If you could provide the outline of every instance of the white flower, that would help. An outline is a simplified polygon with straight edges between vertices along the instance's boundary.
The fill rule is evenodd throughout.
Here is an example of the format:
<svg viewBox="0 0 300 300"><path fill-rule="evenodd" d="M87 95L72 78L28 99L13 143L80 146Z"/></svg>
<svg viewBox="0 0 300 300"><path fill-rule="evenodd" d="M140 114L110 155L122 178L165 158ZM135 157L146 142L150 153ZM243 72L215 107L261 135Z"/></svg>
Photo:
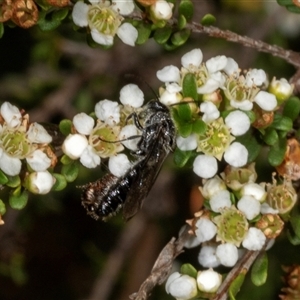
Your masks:
<svg viewBox="0 0 300 300"><path fill-rule="evenodd" d="M63 144L62 147L63 152L72 159L78 159L82 154L85 149L88 145L88 141L86 137L84 135L78 134L69 134L66 139L65 139Z"/></svg>
<svg viewBox="0 0 300 300"><path fill-rule="evenodd" d="M204 155L198 155L195 159L193 163L193 169L194 173L200 177L205 178L210 178L214 176L217 172L218 168L217 160L212 156Z"/></svg>
<svg viewBox="0 0 300 300"><path fill-rule="evenodd" d="M242 243L243 247L247 249L252 251L256 251L261 250L265 243L266 239L266 237L260 229L253 227L251 227L248 231Z"/></svg>
<svg viewBox="0 0 300 300"><path fill-rule="evenodd" d="M37 194L45 194L49 193L51 189L55 182L55 178L47 171L44 171L40 172L34 172L29 175L28 180L28 185L27 187L30 192Z"/></svg>
<svg viewBox="0 0 300 300"><path fill-rule="evenodd" d="M206 123L208 123L219 118L220 114L220 112L216 106L216 105L211 102L202 102L200 106L200 111L204 113L202 120Z"/></svg>
<svg viewBox="0 0 300 300"><path fill-rule="evenodd" d="M219 266L220 264L220 262L216 255L216 246L210 245L204 245L206 244L202 245L202 246L198 256L198 261L200 264L201 265L206 268L215 268Z"/></svg>
<svg viewBox="0 0 300 300"><path fill-rule="evenodd" d="M221 264L227 267L233 267L236 263L238 259L238 250L236 246L230 243L225 243L217 246L216 252L216 256L217 256Z"/></svg>
<svg viewBox="0 0 300 300"><path fill-rule="evenodd" d="M266 82L267 78L265 71L261 69L253 69L249 71L248 71L246 75L246 84L248 87L252 87L253 85L257 86L261 86L262 84Z"/></svg>
<svg viewBox="0 0 300 300"><path fill-rule="evenodd" d="M222 70L226 67L227 63L227 57L223 55L221 56L217 56L210 59L206 61L206 66L209 73L215 73Z"/></svg>
<svg viewBox="0 0 300 300"><path fill-rule="evenodd" d="M209 94L215 92L218 88L223 87L225 82L225 78L223 74L221 72L218 72L210 74L205 83L201 86L197 88L197 93L200 94Z"/></svg>
<svg viewBox="0 0 300 300"><path fill-rule="evenodd" d="M84 150L80 156L80 160L81 164L87 168L94 168L100 165L101 159L97 154L92 146L88 145Z"/></svg>
<svg viewBox="0 0 300 300"><path fill-rule="evenodd" d="M156 75L159 80L163 82L180 82L180 71L176 66L170 65L171 66L167 66L162 69L158 71L157 71Z"/></svg>
<svg viewBox="0 0 300 300"><path fill-rule="evenodd" d="M74 6L73 9L72 14L72 18L75 24L80 27L84 27L88 26L88 16L89 6L82 1L77 1Z"/></svg>
<svg viewBox="0 0 300 300"><path fill-rule="evenodd" d="M34 171L43 171L47 170L50 166L51 164L51 160L44 152L39 149L36 150L28 156L27 155L26 160L27 162Z"/></svg>
<svg viewBox="0 0 300 300"><path fill-rule="evenodd" d="M186 54L182 56L181 61L182 66L187 69L188 69L192 66L196 67L200 67L201 63L202 63L203 55L202 51L198 48L186 53Z"/></svg>
<svg viewBox="0 0 300 300"><path fill-rule="evenodd" d="M212 197L215 194L222 190L226 190L226 185L224 181L218 176L216 176L212 178L204 181L203 187L201 188L201 192L204 198L208 199Z"/></svg>
<svg viewBox="0 0 300 300"><path fill-rule="evenodd" d="M52 138L48 133L43 126L35 122L29 126L29 127L26 134L28 139L33 143L44 143L48 144L52 142Z"/></svg>
<svg viewBox="0 0 300 300"><path fill-rule="evenodd" d="M169 20L172 16L172 9L174 5L173 3L168 2L164 0L158 0L160 1L156 1L151 5L150 9L155 19L160 20Z"/></svg>
<svg viewBox="0 0 300 300"><path fill-rule="evenodd" d="M277 101L275 95L272 94L265 91L260 91L254 98L254 100L263 110L268 111L272 111L276 108L277 104Z"/></svg>
<svg viewBox="0 0 300 300"><path fill-rule="evenodd" d="M213 293L217 291L220 286L222 282L222 275L214 271L212 270L214 269L210 269L203 271L199 271L197 275L197 284L200 291L209 293Z"/></svg>
<svg viewBox="0 0 300 300"><path fill-rule="evenodd" d="M0 110L1 114L1 115L9 127L16 127L20 125L21 123L22 116L18 108L8 102L4 102L1 106Z"/></svg>
<svg viewBox="0 0 300 300"><path fill-rule="evenodd" d="M185 138L180 136L177 137L176 142L178 148L183 151L188 151L195 150L197 147L197 143L198 139L196 134L193 134Z"/></svg>
<svg viewBox="0 0 300 300"><path fill-rule="evenodd" d="M0 148L1 149L0 152L2 152L2 154L0 157L0 169L6 174L10 176L14 176L19 174L21 170L21 160L17 158L9 156L7 153Z"/></svg>
<svg viewBox="0 0 300 300"><path fill-rule="evenodd" d="M166 292L174 297L178 300L188 300L196 296L197 294L197 283L195 279L194 278L187 275L181 275L180 273L176 272L172 274L171 274L168 279L165 286L166 290Z"/></svg>
<svg viewBox="0 0 300 300"><path fill-rule="evenodd" d="M215 224L211 221L209 219L205 218L201 217L203 218L198 219L195 225L196 227L195 234L200 242L200 243L205 242L210 240L215 236L217 232L217 228Z"/></svg>
<svg viewBox="0 0 300 300"><path fill-rule="evenodd" d="M244 185L241 190L241 195L243 196L248 195L254 197L257 201L261 202L265 201L267 194L267 193L265 190L264 186L254 183L248 183Z"/></svg>
<svg viewBox="0 0 300 300"><path fill-rule="evenodd" d="M123 105L127 105L131 106L135 108L138 108L142 106L144 101L144 95L141 89L135 84L126 84L120 91L120 98L119 96L120 101Z"/></svg>
<svg viewBox="0 0 300 300"><path fill-rule="evenodd" d="M119 135L120 140L123 140L132 137L137 137L133 139L133 138L123 141L122 142L123 145L127 148L133 151L136 151L137 149L137 145L140 139L139 137L138 139L138 134L139 132L136 126L132 124L130 124L123 127Z"/></svg>
<svg viewBox="0 0 300 300"><path fill-rule="evenodd" d="M238 201L237 206L240 211L244 213L247 219L250 220L254 219L260 212L260 202L251 196L247 195L245 195Z"/></svg>
<svg viewBox="0 0 300 300"><path fill-rule="evenodd" d="M117 102L105 99L105 100L100 101L96 104L95 109L95 113L98 119L99 119L111 126L113 126L119 123L120 121L120 108L118 103Z"/></svg>
<svg viewBox="0 0 300 300"><path fill-rule="evenodd" d="M79 113L73 117L73 124L78 133L85 135L89 135L91 132L93 128L95 123L93 118L89 116L85 113Z"/></svg>
<svg viewBox="0 0 300 300"><path fill-rule="evenodd" d="M247 162L248 158L248 151L245 146L238 142L233 142L225 152L224 154L224 158L227 163L234 167L240 167L244 166Z"/></svg>
<svg viewBox="0 0 300 300"><path fill-rule="evenodd" d="M232 204L230 198L230 194L228 190L220 190L220 191L216 193L211 197L209 201L211 209L215 212L219 213L223 208L228 207L228 208L231 207Z"/></svg>
<svg viewBox="0 0 300 300"><path fill-rule="evenodd" d="M244 112L237 110L234 111L230 112L225 119L225 124L230 128L231 132L234 136L238 136L242 135L246 133L250 127L250 119Z"/></svg>
<svg viewBox="0 0 300 300"><path fill-rule="evenodd" d="M269 92L270 92L275 95L279 102L285 101L287 99L292 95L294 87L294 85L289 83L285 78L281 78L280 80L276 80L276 78L274 77L271 82L269 86Z"/></svg>
<svg viewBox="0 0 300 300"><path fill-rule="evenodd" d="M110 157L108 165L110 172L115 176L119 177L124 175L128 170L131 166L131 164L128 158L125 154L121 153L114 156Z"/></svg>
<svg viewBox="0 0 300 300"><path fill-rule="evenodd" d="M135 43L138 37L138 32L137 30L132 24L125 22L118 28L117 33L118 36L123 43L128 45L131 46L135 46Z"/></svg>

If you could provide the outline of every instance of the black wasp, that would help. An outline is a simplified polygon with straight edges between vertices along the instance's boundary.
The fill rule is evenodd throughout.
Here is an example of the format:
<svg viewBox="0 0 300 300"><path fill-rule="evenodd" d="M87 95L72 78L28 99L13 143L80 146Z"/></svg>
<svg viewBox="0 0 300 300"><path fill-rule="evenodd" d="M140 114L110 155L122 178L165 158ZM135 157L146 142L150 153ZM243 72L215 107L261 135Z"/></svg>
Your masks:
<svg viewBox="0 0 300 300"><path fill-rule="evenodd" d="M117 177L111 174L108 174L96 181L83 186L82 203L90 216L97 220L100 219L105 220L114 215L123 207L123 216L126 221L136 214L141 207L144 199L145 199L154 183L163 163L169 152L174 150L176 145L176 131L168 107L157 100L153 100L148 103L143 111L139 114L133 113L132 115L135 125L142 131L141 138L137 146L137 150L133 154L138 157L137 161L123 177ZM140 125L140 119L144 119L144 125Z"/></svg>

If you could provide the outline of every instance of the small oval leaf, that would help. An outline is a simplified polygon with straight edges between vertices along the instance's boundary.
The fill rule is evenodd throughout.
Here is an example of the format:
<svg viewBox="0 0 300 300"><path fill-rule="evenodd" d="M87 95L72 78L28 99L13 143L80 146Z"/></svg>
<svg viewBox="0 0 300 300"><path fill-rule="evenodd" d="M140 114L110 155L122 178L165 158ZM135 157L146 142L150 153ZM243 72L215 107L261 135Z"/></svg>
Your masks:
<svg viewBox="0 0 300 300"><path fill-rule="evenodd" d="M77 178L79 171L79 167L78 162L74 162L74 163L66 165L63 165L62 168L61 173L64 175L67 182L72 182Z"/></svg>
<svg viewBox="0 0 300 300"><path fill-rule="evenodd" d="M22 193L18 193L20 192L20 188L18 188L12 193L9 198L9 202L10 206L14 209L19 209L17 210L23 209L26 205L28 201L28 192L24 190Z"/></svg>
<svg viewBox="0 0 300 300"><path fill-rule="evenodd" d="M252 267L251 272L251 279L254 285L259 286L263 285L266 281L267 280L268 262L268 258L266 253L265 252L257 258Z"/></svg>
<svg viewBox="0 0 300 300"><path fill-rule="evenodd" d="M197 83L195 75L191 73L187 73L184 77L183 79L182 86L182 92L184 97L189 97L195 100L198 100L197 85Z"/></svg>
<svg viewBox="0 0 300 300"><path fill-rule="evenodd" d="M0 199L0 215L4 215L6 211L6 207L3 201Z"/></svg>
<svg viewBox="0 0 300 300"><path fill-rule="evenodd" d="M163 28L159 28L154 32L154 36L153 37L155 41L159 44L165 44L169 39L172 33L172 31L171 27L166 26Z"/></svg>
<svg viewBox="0 0 300 300"><path fill-rule="evenodd" d="M53 173L52 176L56 179L55 183L52 188L51 190L54 191L60 191L64 189L67 185L67 183L66 178L62 175L57 173Z"/></svg>
<svg viewBox="0 0 300 300"><path fill-rule="evenodd" d="M188 39L190 35L190 30L188 29L184 29L177 32L172 35L171 40L172 44L176 46L182 46Z"/></svg>
<svg viewBox="0 0 300 300"><path fill-rule="evenodd" d="M59 124L59 129L63 135L68 136L71 132L72 125L72 121L68 119L66 119L62 120Z"/></svg>
<svg viewBox="0 0 300 300"><path fill-rule="evenodd" d="M214 17L212 14L206 14L201 20L201 24L205 26L209 26L214 24L216 21L215 15Z"/></svg>
<svg viewBox="0 0 300 300"><path fill-rule="evenodd" d="M182 151L178 148L176 148L174 152L174 157L173 155L174 163L177 165L175 166L181 167L185 166L191 156L192 152L190 151Z"/></svg>
<svg viewBox="0 0 300 300"><path fill-rule="evenodd" d="M178 11L179 9L179 14L184 16L187 21L189 21L191 20L193 16L194 10L193 2L189 0L182 0L179 5Z"/></svg>
<svg viewBox="0 0 300 300"><path fill-rule="evenodd" d="M235 300L235 297L236 295L239 291L243 283L245 278L245 274L241 273L234 279L234 280L230 285L228 292L230 300Z"/></svg>
<svg viewBox="0 0 300 300"><path fill-rule="evenodd" d="M273 166L277 166L281 164L284 158L285 152L286 152L287 142L285 139L279 139L277 143L269 149L268 158L269 163Z"/></svg>
<svg viewBox="0 0 300 300"><path fill-rule="evenodd" d="M197 270L190 264L186 263L181 266L180 273L182 274L192 276L190 277L196 278L197 276Z"/></svg>
<svg viewBox="0 0 300 300"><path fill-rule="evenodd" d="M298 97L294 96L287 100L283 109L283 115L289 118L293 121L295 121L298 116L300 112L300 100Z"/></svg>

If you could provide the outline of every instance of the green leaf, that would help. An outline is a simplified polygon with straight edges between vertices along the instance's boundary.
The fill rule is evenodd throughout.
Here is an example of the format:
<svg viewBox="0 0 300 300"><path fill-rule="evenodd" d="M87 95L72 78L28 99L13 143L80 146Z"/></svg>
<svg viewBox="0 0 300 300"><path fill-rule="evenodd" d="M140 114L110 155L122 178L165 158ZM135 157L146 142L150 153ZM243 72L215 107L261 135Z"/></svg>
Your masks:
<svg viewBox="0 0 300 300"><path fill-rule="evenodd" d="M292 235L292 232L291 234L290 230L287 231L287 236L291 244L295 246L300 245L300 237L299 237L296 235Z"/></svg>
<svg viewBox="0 0 300 300"><path fill-rule="evenodd" d="M59 124L59 129L63 135L68 136L71 132L72 125L72 121L68 119L66 119L62 120Z"/></svg>
<svg viewBox="0 0 300 300"><path fill-rule="evenodd" d="M67 185L67 182L65 176L62 175L57 173L53 173L52 175L56 180L56 181L51 190L54 191L60 191L64 189Z"/></svg>
<svg viewBox="0 0 300 300"><path fill-rule="evenodd" d="M153 37L155 41L159 44L165 44L169 39L172 33L172 28L167 26L163 28L159 28L154 32L154 36Z"/></svg>
<svg viewBox="0 0 300 300"><path fill-rule="evenodd" d="M247 133L241 136L237 137L235 141L239 142L245 146L247 148L248 152L248 162L253 162L259 154L261 150L262 146L261 145L257 140L255 136L251 130L250 129Z"/></svg>
<svg viewBox="0 0 300 300"><path fill-rule="evenodd" d="M294 96L287 100L283 109L283 115L289 118L293 121L295 121L298 116L300 112L300 100L298 97Z"/></svg>
<svg viewBox="0 0 300 300"><path fill-rule="evenodd" d="M263 139L267 145L271 146L275 144L278 140L278 135L276 130L272 128L267 128L265 135L264 134Z"/></svg>
<svg viewBox="0 0 300 300"><path fill-rule="evenodd" d="M37 23L42 31L50 31L56 29L61 23L62 22L58 19L53 19L53 14L49 13L48 15L47 12L42 11L39 15L39 19Z"/></svg>
<svg viewBox="0 0 300 300"><path fill-rule="evenodd" d="M189 104L181 104L177 106L178 115L179 115L181 121L185 121L188 122L192 120L192 112L191 108Z"/></svg>
<svg viewBox="0 0 300 300"><path fill-rule="evenodd" d="M15 188L21 185L21 180L19 176L17 175L15 176L10 176L8 179L10 180L5 184L10 187Z"/></svg>
<svg viewBox="0 0 300 300"><path fill-rule="evenodd" d="M193 128L193 124L187 123L183 123L177 128L178 130L179 135L181 135L181 136L186 138L187 137L190 135L191 135Z"/></svg>
<svg viewBox="0 0 300 300"><path fill-rule="evenodd" d="M192 151L182 151L178 148L176 148L174 152L174 157L173 155L174 163L177 165L175 166L181 167L185 166L188 161L190 158L192 154Z"/></svg>
<svg viewBox="0 0 300 300"><path fill-rule="evenodd" d="M236 295L239 291L243 283L245 278L245 274L241 273L234 279L234 281L230 284L228 292L230 300L235 300L235 297Z"/></svg>
<svg viewBox="0 0 300 300"><path fill-rule="evenodd" d="M293 230L297 237L300 238L300 218L299 213L295 208L292 213L290 217L290 220L289 220Z"/></svg>
<svg viewBox="0 0 300 300"><path fill-rule="evenodd" d="M203 120L199 119L196 120L196 121L192 123L192 132L197 134L200 135L204 134L207 129L207 125L206 124Z"/></svg>
<svg viewBox="0 0 300 300"><path fill-rule="evenodd" d="M188 275L194 278L198 277L197 276L197 272L198 274L197 270L190 264L188 263L181 265L180 273L186 275Z"/></svg>
<svg viewBox="0 0 300 300"><path fill-rule="evenodd" d="M197 84L195 75L191 73L187 73L184 77L183 79L182 86L182 92L184 97L189 97L195 100L199 99L198 98L197 88Z"/></svg>
<svg viewBox="0 0 300 300"><path fill-rule="evenodd" d="M178 29L180 29L180 30L185 28L187 23L186 19L183 15L179 15L177 25Z"/></svg>
<svg viewBox="0 0 300 300"><path fill-rule="evenodd" d="M205 26L209 26L214 24L216 21L215 15L214 17L212 14L206 14L201 20L201 24Z"/></svg>
<svg viewBox="0 0 300 300"><path fill-rule="evenodd" d="M259 286L263 285L266 282L268 273L268 258L266 253L265 252L257 258L252 267L251 272L251 279L254 285Z"/></svg>
<svg viewBox="0 0 300 300"><path fill-rule="evenodd" d="M295 5L288 5L287 7L286 5L287 10L293 13L295 13L300 14L300 7L299 7Z"/></svg>
<svg viewBox="0 0 300 300"><path fill-rule="evenodd" d="M7 176L1 171L3 170L0 170L0 183L1 185L5 185L9 180Z"/></svg>
<svg viewBox="0 0 300 300"><path fill-rule="evenodd" d="M0 26L0 38L2 38L4 33L4 25L1 21Z"/></svg>
<svg viewBox="0 0 300 300"><path fill-rule="evenodd" d="M194 10L193 2L189 0L181 0L178 10L180 15L183 15L187 21L189 21L191 20L193 16Z"/></svg>
<svg viewBox="0 0 300 300"><path fill-rule="evenodd" d="M277 2L278 4L283 6L292 5L293 4L293 0L277 0Z"/></svg>
<svg viewBox="0 0 300 300"><path fill-rule="evenodd" d="M9 198L9 202L10 206L14 209L18 209L19 210L23 209L26 205L28 201L28 192L24 190L25 191L21 192L21 187L19 187L12 193Z"/></svg>
<svg viewBox="0 0 300 300"><path fill-rule="evenodd" d="M273 166L277 166L281 164L284 158L284 156L286 151L287 143L286 139L279 139L277 143L274 146L270 147L270 149L268 155L268 159L269 163Z"/></svg>
<svg viewBox="0 0 300 300"><path fill-rule="evenodd" d="M147 24L140 22L139 23L136 27L136 28L138 32L138 37L136 41L136 44L139 45L143 44L148 41L149 38L151 33L151 25L149 24Z"/></svg>
<svg viewBox="0 0 300 300"><path fill-rule="evenodd" d="M6 211L6 207L3 201L0 199L0 215L4 215Z"/></svg>
<svg viewBox="0 0 300 300"><path fill-rule="evenodd" d="M53 20L57 20L61 21L65 19L67 16L69 12L69 9L67 8L60 8L60 9L53 12L52 17Z"/></svg>
<svg viewBox="0 0 300 300"><path fill-rule="evenodd" d="M63 165L62 168L61 172L64 176L67 182L72 182L77 178L79 171L79 163L76 161L71 164Z"/></svg>
<svg viewBox="0 0 300 300"><path fill-rule="evenodd" d="M286 132L291 130L293 126L293 124L292 120L288 117L279 115L280 114L274 114L274 118L273 123L269 126L278 130L286 131Z"/></svg>
<svg viewBox="0 0 300 300"><path fill-rule="evenodd" d="M182 46L188 39L190 35L190 30L188 29L184 29L177 32L172 35L171 40L172 44L176 46Z"/></svg>

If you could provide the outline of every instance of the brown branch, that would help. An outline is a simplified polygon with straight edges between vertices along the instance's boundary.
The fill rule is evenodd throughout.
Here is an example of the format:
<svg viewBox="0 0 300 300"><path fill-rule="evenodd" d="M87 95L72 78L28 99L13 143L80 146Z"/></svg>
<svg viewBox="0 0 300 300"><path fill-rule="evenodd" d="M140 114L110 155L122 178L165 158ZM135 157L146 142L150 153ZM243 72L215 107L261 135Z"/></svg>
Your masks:
<svg viewBox="0 0 300 300"><path fill-rule="evenodd" d="M163 248L158 257L152 269L151 273L141 286L138 292L131 295L129 299L136 300L146 300L155 286L164 282L169 274L172 268L173 262L178 255L183 252L183 249L185 242L189 236L188 232L189 228L187 225L184 230L180 233L178 239L172 238L168 244Z"/></svg>
<svg viewBox="0 0 300 300"><path fill-rule="evenodd" d="M283 59L297 68L300 68L300 53L295 51L287 50L283 48L276 45L271 45L262 41L253 39L249 37L240 35L234 32L227 30L222 30L216 27L212 26L204 26L197 23L193 22L187 25L188 29L195 33L204 33L212 37L221 38L231 42L242 44L244 46L256 49L257 51L268 53Z"/></svg>

